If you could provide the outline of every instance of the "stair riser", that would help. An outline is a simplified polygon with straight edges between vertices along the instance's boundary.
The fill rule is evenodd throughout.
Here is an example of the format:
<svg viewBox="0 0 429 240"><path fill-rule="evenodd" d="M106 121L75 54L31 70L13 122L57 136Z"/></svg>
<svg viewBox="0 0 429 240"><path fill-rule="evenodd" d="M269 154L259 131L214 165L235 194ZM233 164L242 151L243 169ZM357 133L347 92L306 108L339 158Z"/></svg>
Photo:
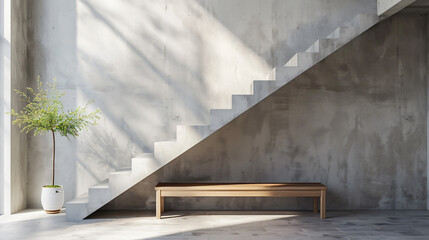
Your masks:
<svg viewBox="0 0 429 240"><path fill-rule="evenodd" d="M156 142L154 148L155 158L160 164L164 165L166 164L177 157L181 154L186 150L185 146L181 146L183 145L176 143L178 142Z"/></svg>
<svg viewBox="0 0 429 240"><path fill-rule="evenodd" d="M233 111L229 109L227 110L211 110L210 113L210 126L208 127L211 129L209 130L214 132L227 123L231 121L235 117Z"/></svg>
<svg viewBox="0 0 429 240"><path fill-rule="evenodd" d="M362 32L366 30L372 26L379 21L379 17L375 15L374 15L363 14L359 15L353 19L353 25L355 26L359 26Z"/></svg>
<svg viewBox="0 0 429 240"><path fill-rule="evenodd" d="M286 84L291 80L295 78L299 75L304 71L305 71L305 68L295 68L298 70L290 70L293 68L289 67L281 67L283 68L278 68L276 74L277 78L276 81Z"/></svg>
<svg viewBox="0 0 429 240"><path fill-rule="evenodd" d="M122 193L132 185L135 184L135 180L132 176L132 172L130 170L128 173L124 173L118 174L115 173L109 174L109 188L110 192L109 193L112 199Z"/></svg>
<svg viewBox="0 0 429 240"><path fill-rule="evenodd" d="M310 48L305 51L311 53L320 53L325 56L329 55L331 53L337 49L341 46L342 46L344 41L343 41L339 39L329 39L325 38L327 39L320 39L315 42Z"/></svg>
<svg viewBox="0 0 429 240"><path fill-rule="evenodd" d="M80 204L74 203L66 203L66 220L69 221L79 221L83 219L89 215L90 213L88 207L88 203L78 203Z"/></svg>
<svg viewBox="0 0 429 240"><path fill-rule="evenodd" d="M299 53L293 57L285 66L290 67L297 67L308 68L314 65L322 59L322 57L320 54L316 53Z"/></svg>
<svg viewBox="0 0 429 240"><path fill-rule="evenodd" d="M263 99L270 95L279 88L276 81L268 82L257 81L256 83L255 81L253 86L255 94L252 96L250 96L251 100L250 102L252 105L250 106L253 106L259 102Z"/></svg>
<svg viewBox="0 0 429 240"><path fill-rule="evenodd" d="M88 209L91 213L92 212L96 210L101 206L105 205L107 203L111 200L111 196L109 188L105 189L89 189L89 198Z"/></svg>
<svg viewBox="0 0 429 240"><path fill-rule="evenodd" d="M208 126L187 126L181 125L177 127L177 141L187 146L192 146L194 145L211 134L211 131L210 131Z"/></svg>
<svg viewBox="0 0 429 240"><path fill-rule="evenodd" d="M67 210L67 220L72 221L81 220L131 187L179 156L193 146L244 112L305 71L342 46L346 43L372 26L379 20L377 16L362 15L355 18L343 27L339 27L330 37L332 39L321 39L314 44L304 53L298 53L283 67L273 69L273 71L267 75L267 79L275 79L275 81L255 81L253 87L253 95L232 95L232 109L228 109L222 110L218 109L210 111L210 126L178 126L177 131L177 142L158 142L154 144L154 154L132 159L132 170L114 173L109 175L108 187L103 186L103 184L90 188L88 194L77 200L66 204Z"/></svg>

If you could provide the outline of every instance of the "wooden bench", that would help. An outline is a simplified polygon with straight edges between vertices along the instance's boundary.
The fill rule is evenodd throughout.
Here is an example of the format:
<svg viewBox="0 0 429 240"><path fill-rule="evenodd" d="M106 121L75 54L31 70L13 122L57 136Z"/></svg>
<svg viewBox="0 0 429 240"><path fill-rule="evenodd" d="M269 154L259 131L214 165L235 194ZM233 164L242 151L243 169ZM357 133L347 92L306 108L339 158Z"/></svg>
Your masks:
<svg viewBox="0 0 429 240"><path fill-rule="evenodd" d="M161 219L161 213L164 212L164 198L167 197L313 197L313 212L317 213L318 207L318 200L320 197L320 218L324 219L326 215L326 193L327 187L320 183L158 183L155 188L156 192L156 218Z"/></svg>

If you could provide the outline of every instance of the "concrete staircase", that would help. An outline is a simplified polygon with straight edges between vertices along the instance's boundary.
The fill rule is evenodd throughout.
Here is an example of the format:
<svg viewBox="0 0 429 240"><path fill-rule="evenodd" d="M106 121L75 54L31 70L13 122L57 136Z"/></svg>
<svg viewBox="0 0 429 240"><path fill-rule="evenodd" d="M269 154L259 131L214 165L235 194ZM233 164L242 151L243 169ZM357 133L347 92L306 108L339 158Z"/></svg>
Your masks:
<svg viewBox="0 0 429 240"><path fill-rule="evenodd" d="M232 95L232 109L214 109L210 110L210 125L191 126L181 125L177 126L177 135L175 140L163 141L154 143L154 153L143 154L132 159L131 169L126 169L110 173L108 179L90 188L87 194L82 195L66 204L66 218L70 221L78 221L83 219L125 191L182 154L222 127L289 82L340 48L347 43L361 34L379 21L378 16L374 15L361 14L343 26L339 27L328 36L324 38L319 39L304 52L298 53L293 57L282 67L273 69L271 80L253 81L253 93L249 95Z"/></svg>

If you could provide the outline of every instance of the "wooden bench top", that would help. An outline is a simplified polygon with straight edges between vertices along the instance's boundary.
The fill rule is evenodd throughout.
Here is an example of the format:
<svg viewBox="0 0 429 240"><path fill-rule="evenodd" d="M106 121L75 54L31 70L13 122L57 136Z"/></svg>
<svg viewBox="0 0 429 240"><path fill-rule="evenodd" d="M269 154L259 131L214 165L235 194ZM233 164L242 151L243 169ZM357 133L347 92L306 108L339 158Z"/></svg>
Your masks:
<svg viewBox="0 0 429 240"><path fill-rule="evenodd" d="M155 190L175 190L179 191L188 190L206 190L204 191L213 190L225 190L238 191L242 190L261 191L275 191L296 190L300 191L311 190L325 190L328 188L326 186L320 183L158 183L155 188Z"/></svg>
<svg viewBox="0 0 429 240"><path fill-rule="evenodd" d="M326 214L326 193L327 187L320 183L158 183L155 188L156 192L156 218L161 219L161 213L164 212L164 198L167 197L313 197L313 211L317 213L317 203L320 198L320 218L324 219Z"/></svg>

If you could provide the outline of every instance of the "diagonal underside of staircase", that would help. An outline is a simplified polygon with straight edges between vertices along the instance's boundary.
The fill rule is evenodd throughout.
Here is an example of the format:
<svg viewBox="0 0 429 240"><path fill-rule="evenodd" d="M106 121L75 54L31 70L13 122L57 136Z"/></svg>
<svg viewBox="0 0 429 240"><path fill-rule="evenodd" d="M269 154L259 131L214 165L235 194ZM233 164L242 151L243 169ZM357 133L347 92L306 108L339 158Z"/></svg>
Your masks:
<svg viewBox="0 0 429 240"><path fill-rule="evenodd" d="M210 125L181 125L177 126L177 135L175 140L156 142L154 144L154 153L146 153L132 159L131 169L122 170L110 173L108 179L90 188L86 194L80 196L66 204L66 217L68 221L78 221L83 219L156 171L182 154L249 109L304 72L309 69L377 23L380 19L377 15L361 14L355 17L349 22L337 28L329 35L316 41L304 52L296 53L284 66L273 69L271 78L272 80L253 81L253 94L245 95L232 95L232 109L210 109Z"/></svg>

